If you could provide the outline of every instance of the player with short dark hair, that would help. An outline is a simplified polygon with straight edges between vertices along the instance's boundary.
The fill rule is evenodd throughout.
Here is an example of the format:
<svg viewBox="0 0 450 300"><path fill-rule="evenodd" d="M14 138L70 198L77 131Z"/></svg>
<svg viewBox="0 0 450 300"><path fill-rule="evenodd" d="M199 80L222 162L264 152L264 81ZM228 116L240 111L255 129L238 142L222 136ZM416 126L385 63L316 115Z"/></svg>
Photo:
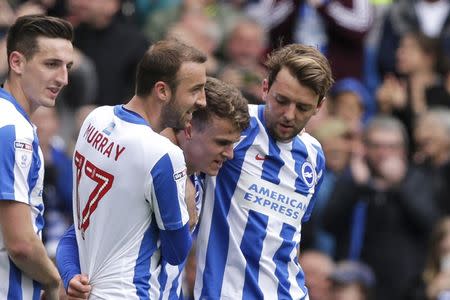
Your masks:
<svg viewBox="0 0 450 300"><path fill-rule="evenodd" d="M58 271L49 258L41 241L44 206L42 198L44 173L44 162L35 127L30 121L30 117L39 106L53 107L60 91L68 82L68 72L73 63L72 26L66 21L56 18L38 15L19 17L9 30L7 39L8 71L7 79L0 89L0 241L0 299L39 299L41 295L41 287L45 291L47 299L59 299L58 293L60 282Z"/></svg>

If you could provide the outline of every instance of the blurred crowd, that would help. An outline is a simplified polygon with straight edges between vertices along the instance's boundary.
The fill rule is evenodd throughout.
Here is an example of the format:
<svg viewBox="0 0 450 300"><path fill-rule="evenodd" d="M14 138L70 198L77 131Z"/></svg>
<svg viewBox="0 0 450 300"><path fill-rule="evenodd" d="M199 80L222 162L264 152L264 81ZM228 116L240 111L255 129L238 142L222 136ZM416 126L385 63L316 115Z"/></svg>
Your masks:
<svg viewBox="0 0 450 300"><path fill-rule="evenodd" d="M332 299L393 299L450 299L450 0L215 0L0 0L0 83L4 80L7 71L6 50L6 31L19 15L43 13L64 18L74 24L76 56L69 78L70 84L62 93L55 109L41 107L33 116L46 162L44 200L46 204L46 230L43 237L49 254L54 255L58 240L72 220L72 191L71 160L74 141L84 117L95 107L101 105L114 105L127 102L132 94L137 63L152 42L168 37L174 37L194 46L206 53L208 74L238 87L251 104L261 103L261 82L265 76L264 62L268 51L289 43L302 43L318 47L330 60L336 82L327 98L326 106L309 124L307 130L321 142L326 156L327 170L310 223L304 224L301 259L311 300ZM191 254L187 265L184 290L189 300L196 256Z"/></svg>

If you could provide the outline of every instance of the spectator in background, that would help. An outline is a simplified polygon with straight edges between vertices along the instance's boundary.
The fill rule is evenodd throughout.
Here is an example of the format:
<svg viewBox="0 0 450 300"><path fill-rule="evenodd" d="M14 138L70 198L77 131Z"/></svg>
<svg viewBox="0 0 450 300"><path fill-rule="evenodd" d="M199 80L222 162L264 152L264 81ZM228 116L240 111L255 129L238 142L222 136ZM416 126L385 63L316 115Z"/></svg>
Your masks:
<svg viewBox="0 0 450 300"><path fill-rule="evenodd" d="M325 229L333 235L336 241L336 259L359 259L369 265L377 276L376 299L391 300L398 300L405 291L410 280L422 270L425 257L425 247L423 241L427 239L433 225L439 214L434 202L431 182L423 173L408 164L407 151L408 139L403 125L397 120L390 117L375 117L368 124L363 133L364 150L361 155L354 155L351 162L349 176L342 176L336 184L323 216Z"/></svg>
<svg viewBox="0 0 450 300"><path fill-rule="evenodd" d="M370 29L373 21L373 9L368 0L333 0L329 1L319 0L307 0L311 6L315 7L323 18L327 35L327 44L325 53L331 64L334 78L338 80L348 77L353 77L363 81L364 52L365 36Z"/></svg>
<svg viewBox="0 0 450 300"><path fill-rule="evenodd" d="M432 180L437 203L442 213L447 215L450 214L450 204L448 200L450 193L450 110L446 108L433 108L423 114L418 118L414 133L416 148L413 158L415 163L419 165L428 175Z"/></svg>
<svg viewBox="0 0 450 300"><path fill-rule="evenodd" d="M334 189L337 180L348 168L351 156L353 141L353 134L346 122L336 118L332 117L322 121L320 125L311 134L321 143L326 159L326 167L321 188L317 194L317 199L312 213L311 220L303 225L302 231L302 239L303 249L312 248L323 252L333 256L335 249L335 242L332 236L323 229L323 216L324 210Z"/></svg>
<svg viewBox="0 0 450 300"><path fill-rule="evenodd" d="M67 153L64 141L58 134L60 127L59 117L55 108L40 107L32 116L32 122L38 127L37 132L45 163L43 200L46 208L44 215L44 219L46 225L43 231L43 241L49 256L53 258L56 253L56 248L60 239L69 225L73 223L72 216L72 153Z"/></svg>
<svg viewBox="0 0 450 300"><path fill-rule="evenodd" d="M426 98L427 106L431 108L432 107L439 106L446 107L450 109L450 56L447 56L439 61L439 67L442 77L440 81L426 90Z"/></svg>
<svg viewBox="0 0 450 300"><path fill-rule="evenodd" d="M299 0L259 0L255 1L251 0L244 0L242 6L243 9L246 15L259 21L265 28L269 36L269 51L284 45L290 44L294 42L294 33L298 19L297 16L301 1Z"/></svg>
<svg viewBox="0 0 450 300"><path fill-rule="evenodd" d="M189 45L194 46L205 53L207 56L206 69L207 67L207 74L213 76L217 73L220 67L221 63L215 56L215 52L220 44L221 38L221 32L217 22L213 19L208 17L200 11L194 10L189 10L181 15L180 19L169 28L167 34L167 38L175 38Z"/></svg>
<svg viewBox="0 0 450 300"><path fill-rule="evenodd" d="M415 281L413 281L404 298L406 300L446 300L450 299L450 217L446 216L439 221L434 228L430 238L425 268Z"/></svg>
<svg viewBox="0 0 450 300"><path fill-rule="evenodd" d="M268 37L262 25L256 21L248 18L244 18L237 21L231 32L225 40L224 49L225 53L225 64L219 72L218 77L225 81L239 88L250 101L252 104L261 103L260 83L264 77L265 73L265 69L262 64L262 56L266 49L266 45Z"/></svg>
<svg viewBox="0 0 450 300"><path fill-rule="evenodd" d="M385 17L378 53L378 62L382 79L386 74L396 73L396 50L399 46L400 39L408 32L420 32L431 38L435 38L439 40L440 49L448 58L450 55L450 0L398 0L393 3Z"/></svg>
<svg viewBox="0 0 450 300"><path fill-rule="evenodd" d="M330 114L339 118L346 122L347 126L349 127L353 134L361 134L364 124L366 124L374 114L376 110L376 106L373 99L366 88L358 79L352 78L346 78L340 80L335 83L330 92L330 103L329 101Z"/></svg>
<svg viewBox="0 0 450 300"><path fill-rule="evenodd" d="M438 57L438 52L436 40L430 38L419 32L410 32L402 36L399 47L396 53L396 69L403 77L397 77L393 74L386 76L382 84L379 88L376 96L379 109L382 113L394 115L402 121L406 127L409 137L412 137L412 131L416 116L421 113L427 110L426 89L436 84L439 80L439 75L436 70L436 64ZM414 144L410 143L410 150L413 151Z"/></svg>
<svg viewBox="0 0 450 300"><path fill-rule="evenodd" d="M299 261L305 274L306 282L306 287L308 288L309 300L329 300L331 295L331 284L329 277L335 267L335 265L331 257L324 253L318 251L312 250L308 250L300 253Z"/></svg>
<svg viewBox="0 0 450 300"><path fill-rule="evenodd" d="M97 75L98 88L96 96L90 103L98 105L110 105L122 103L133 96L135 73L139 61L147 49L149 44L145 37L140 33L138 29L122 20L118 15L121 0L68 0L68 19L75 25L75 34L74 45L86 55L94 62Z"/></svg>
<svg viewBox="0 0 450 300"><path fill-rule="evenodd" d="M330 300L368 300L372 299L373 290L376 280L373 272L370 267L363 263L352 261L340 261L337 265L329 277L331 283L331 295Z"/></svg>

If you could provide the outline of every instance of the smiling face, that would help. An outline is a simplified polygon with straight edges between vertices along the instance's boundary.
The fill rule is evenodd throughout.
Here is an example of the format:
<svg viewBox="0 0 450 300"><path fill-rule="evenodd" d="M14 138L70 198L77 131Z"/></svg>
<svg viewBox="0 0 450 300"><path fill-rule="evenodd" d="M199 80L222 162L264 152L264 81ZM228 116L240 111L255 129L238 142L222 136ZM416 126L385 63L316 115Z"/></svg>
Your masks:
<svg viewBox="0 0 450 300"><path fill-rule="evenodd" d="M162 119L165 127L168 127L176 129L184 129L192 119L192 114L196 109L206 106L205 92L204 89L206 81L206 74L205 63L186 62L181 65L177 75L177 85L175 91L172 90L172 97L169 103L162 109Z"/></svg>
<svg viewBox="0 0 450 300"><path fill-rule="evenodd" d="M40 106L53 107L57 97L63 87L68 84L68 72L73 63L73 48L72 44L69 40L58 38L37 37L38 50L31 58L27 59L23 55L18 52L13 52L12 56L16 56L21 62L15 66L15 71L20 75L20 83L23 94L32 107L36 108Z"/></svg>
<svg viewBox="0 0 450 300"><path fill-rule="evenodd" d="M288 142L299 133L305 126L311 117L318 112L324 101L319 101L319 96L311 89L300 84L296 78L291 74L287 68L282 68L277 75L270 89L266 79L263 84L263 94L266 104L264 115L267 128L271 134L277 141Z"/></svg>
<svg viewBox="0 0 450 300"><path fill-rule="evenodd" d="M193 127L191 129L191 135L183 148L185 155L187 165L195 172L199 171L211 176L217 175L225 160L233 158L233 144L239 140L240 136L240 130L234 127L231 120L214 116L212 116L207 125L206 125L201 129Z"/></svg>

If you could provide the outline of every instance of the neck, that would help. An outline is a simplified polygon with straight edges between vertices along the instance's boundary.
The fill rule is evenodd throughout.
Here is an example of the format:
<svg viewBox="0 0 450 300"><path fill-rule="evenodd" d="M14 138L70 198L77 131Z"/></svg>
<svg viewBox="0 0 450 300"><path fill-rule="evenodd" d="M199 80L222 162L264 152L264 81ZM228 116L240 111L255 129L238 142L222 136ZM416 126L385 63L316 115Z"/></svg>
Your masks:
<svg viewBox="0 0 450 300"><path fill-rule="evenodd" d="M159 133L163 130L160 117L161 113L161 106L156 103L150 96L146 98L142 98L136 95L124 106L127 109L132 111L138 114L146 120L150 125L153 131Z"/></svg>
<svg viewBox="0 0 450 300"><path fill-rule="evenodd" d="M29 117L37 108L37 107L33 106L31 102L32 101L28 101L21 87L17 82L13 81L11 81L7 79L4 84L4 89L11 94L20 105L25 111Z"/></svg>

